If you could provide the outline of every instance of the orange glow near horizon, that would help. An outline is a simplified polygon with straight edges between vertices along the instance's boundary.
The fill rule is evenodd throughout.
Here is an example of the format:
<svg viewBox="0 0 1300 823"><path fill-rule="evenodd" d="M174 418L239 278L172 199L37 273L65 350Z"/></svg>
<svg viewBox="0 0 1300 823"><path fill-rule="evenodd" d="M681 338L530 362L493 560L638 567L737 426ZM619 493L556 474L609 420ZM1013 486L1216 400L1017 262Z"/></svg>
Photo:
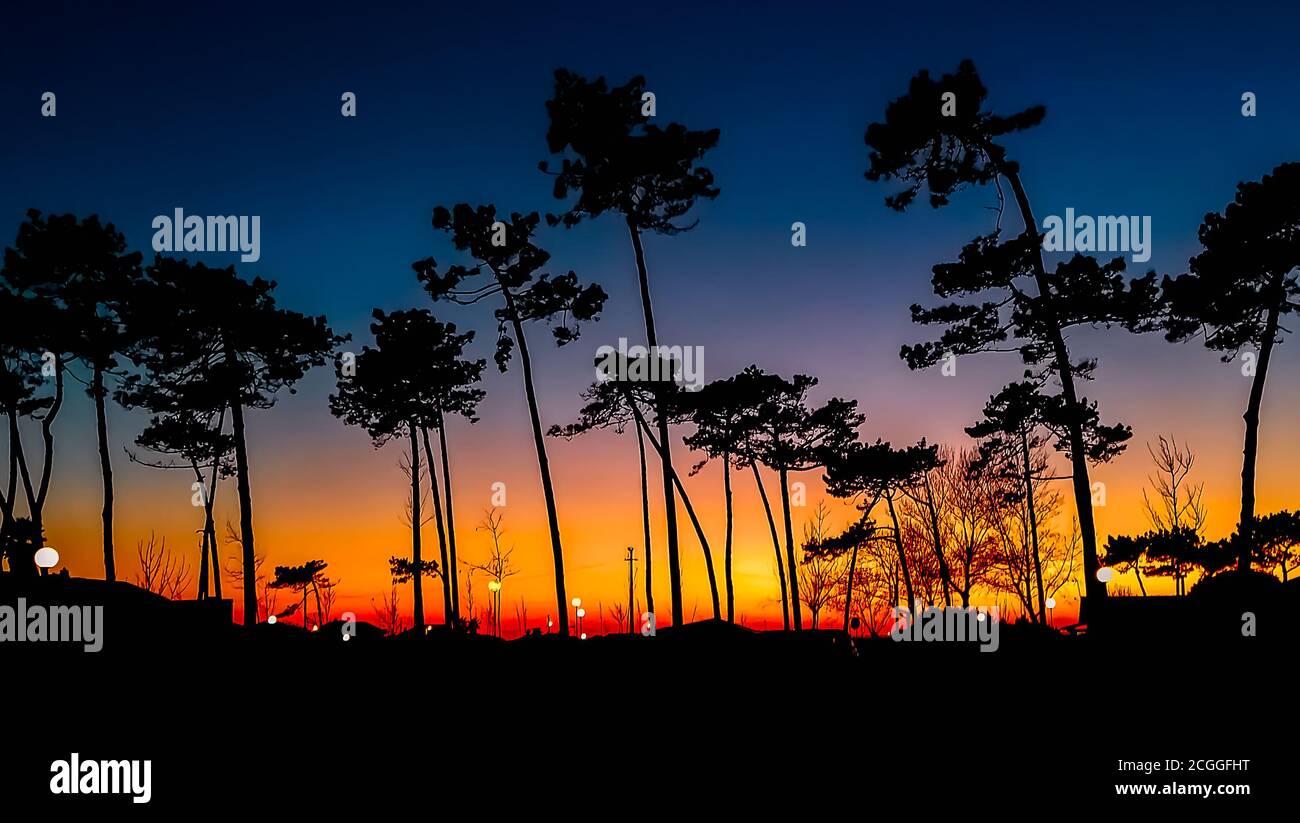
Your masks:
<svg viewBox="0 0 1300 823"><path fill-rule="evenodd" d="M269 431L267 420L296 411L288 404L249 417L256 542L269 568L323 557L329 564L328 575L340 583L335 615L352 610L359 620L376 621L374 604L389 590L387 558L410 553L410 531L401 518L409 486L396 464L405 443L398 440L376 451L363 434L326 417L326 439L308 429ZM626 546L637 546L637 610L645 609L637 450L631 436L599 431L571 441L548 438L563 540L568 597L581 596L589 612L583 627L598 633L601 613L613 631L610 610L627 599ZM516 548L512 560L521 573L504 581L502 627L507 636L517 635L516 607L524 603L528 627L544 627L556 608L551 552L531 436L525 428L455 423L449 425L457 539L461 565L486 561L489 536L477 528L491 503L493 483L506 483L504 546ZM137 542L154 533L197 566L201 511L190 505L192 477L185 472L144 469L121 458L117 467L116 552L119 580L135 580ZM76 576L101 577L99 473L78 459L93 452L93 435L71 434L58 444L55 477L46 516L48 543L60 549L63 564ZM780 628L780 603L771 538L751 474L734 474L736 620L754 628ZM1107 504L1096 509L1100 545L1108 536L1148 529L1140 495L1151 469L1143 440L1179 427L1138 426L1130 449L1113 463L1095 469L1091 479L1107 484ZM1206 484L1207 535L1215 539L1233 531L1239 506L1240 438L1197 436L1187 436L1198 456L1193 478ZM1286 467L1300 463L1300 443L1278 435L1285 424L1278 413L1266 420L1258 472L1258 512L1294 508L1297 488ZM708 535L722 589L724 529L721 470L715 461L685 482ZM707 578L698 540L678 503L685 619L712 616ZM668 571L657 465L650 463L655 604L659 625L669 624ZM807 504L793 510L796 541L820 499L828 500L835 530L855 516L850 504L825 497L819 471L791 477L807 484ZM225 523L240 520L234 482L225 480L219 489L216 513L223 565L239 555L239 546L225 544ZM441 583L427 580L424 589L426 617L432 623L442 622ZM1074 585L1057 592L1056 623L1072 622L1078 606ZM925 422L899 418L891 424L869 419L866 431L906 431ZM424 557L438 558L437 531L431 522L423 528ZM474 607L481 610L489 601L485 574L473 578ZM764 479L781 530L777 477L764 471ZM674 452L678 467L688 467L698 458L679 443ZM1148 592L1172 593L1169 579L1146 579ZM399 587L403 617L410 621L411 585ZM237 620L242 604L227 575L223 595L233 600ZM930 439L969 446L957 431ZM1066 516L1073 517L1073 504L1063 483ZM1115 579L1137 593L1132 574ZM988 592L979 592L978 604L998 602ZM86 410L71 402L69 416ZM837 610L826 620L838 626ZM282 593L281 608L293 598Z"/></svg>

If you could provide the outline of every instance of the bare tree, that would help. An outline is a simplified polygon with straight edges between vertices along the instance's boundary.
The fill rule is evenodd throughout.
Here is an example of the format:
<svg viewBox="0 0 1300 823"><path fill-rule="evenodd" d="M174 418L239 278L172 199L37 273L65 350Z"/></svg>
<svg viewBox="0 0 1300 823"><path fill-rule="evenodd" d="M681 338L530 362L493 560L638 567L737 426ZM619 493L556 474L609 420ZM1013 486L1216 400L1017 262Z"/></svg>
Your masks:
<svg viewBox="0 0 1300 823"><path fill-rule="evenodd" d="M484 519L475 531L487 531L491 538L488 561L481 564L469 564L472 568L483 572L489 576L488 586L490 594L490 624L496 636L501 636L501 610L502 590L505 579L520 573L510 561L515 548L503 549L500 541L505 533L502 523L505 514L494 507L485 512Z"/></svg>
<svg viewBox="0 0 1300 823"><path fill-rule="evenodd" d="M811 613L811 628L815 630L819 628L820 613L840 596L848 572L846 559L841 555L805 551L805 556L797 569L798 597L808 608ZM803 529L803 547L820 545L830 537L828 522L830 511L822 500Z"/></svg>
<svg viewBox="0 0 1300 823"><path fill-rule="evenodd" d="M147 544L142 539L137 543L137 556L140 570L137 576L137 585L146 590L173 600L181 600L192 579L191 568L182 555L172 553L166 546L166 537L159 543L152 532Z"/></svg>
<svg viewBox="0 0 1300 823"><path fill-rule="evenodd" d="M323 623L332 623L334 610L337 598L337 587L341 582L341 580L330 580L326 578L319 582L319 589L321 601L323 605Z"/></svg>
<svg viewBox="0 0 1300 823"><path fill-rule="evenodd" d="M1203 501L1204 483L1190 483L1189 478L1196 459L1187 443L1181 445L1171 436L1168 440L1160 434L1155 448L1148 442L1147 447L1157 473L1149 479L1153 493L1143 490L1144 507L1153 530L1160 532L1173 532L1187 528L1202 537L1208 512ZM1174 558L1167 565L1149 570L1154 574L1171 576L1174 580L1176 594L1186 594L1186 577L1193 567ZM1145 589L1141 579L1141 563L1135 561L1132 565L1143 593Z"/></svg>
<svg viewBox="0 0 1300 823"><path fill-rule="evenodd" d="M390 635L400 634L406 628L400 613L399 602L399 594L397 584L393 583L391 587L390 594L386 595L381 594L381 602L376 605L373 596L371 601L375 616L376 623Z"/></svg>
<svg viewBox="0 0 1300 823"><path fill-rule="evenodd" d="M515 608L518 632L519 636L524 636L528 634L527 617L527 608L524 600L521 596L519 603Z"/></svg>
<svg viewBox="0 0 1300 823"><path fill-rule="evenodd" d="M998 495L1001 483L991 475L990 468L980 461L977 450L941 451L946 463L934 473L935 484L944 488L942 498L946 504L941 515L946 535L946 550L950 572L950 582L955 592L961 596L963 606L969 607L972 590L982 583L989 571L991 550L995 539L995 522L999 507Z"/></svg>
<svg viewBox="0 0 1300 823"><path fill-rule="evenodd" d="M1036 477L1031 484L1033 496L1009 493L1003 497L1003 505L997 518L989 572L987 578L990 589L1015 597L1027 618L1034 622L1044 623L1047 616L1038 607L1036 580L1041 569L1043 602L1052 597L1073 579L1080 564L1081 538L1076 523L1067 535L1049 525L1055 521L1062 505L1062 495L1048 486L1051 479ZM1036 530L1039 562L1035 565L1034 540ZM1036 457L1045 460L1045 454Z"/></svg>
<svg viewBox="0 0 1300 823"><path fill-rule="evenodd" d="M627 627L629 632L633 631L630 617L630 613L624 605L616 602L611 608L611 616L620 628Z"/></svg>
<svg viewBox="0 0 1300 823"><path fill-rule="evenodd" d="M255 600L260 613L257 617L257 622L264 622L269 616L277 613L278 593L268 585L267 577L262 569L266 559L265 555L259 554L254 557L253 567L255 578ZM241 559L232 556L227 559L225 570L235 589L242 592L244 585L244 566ZM229 521L227 521L225 543L242 547L242 537Z"/></svg>

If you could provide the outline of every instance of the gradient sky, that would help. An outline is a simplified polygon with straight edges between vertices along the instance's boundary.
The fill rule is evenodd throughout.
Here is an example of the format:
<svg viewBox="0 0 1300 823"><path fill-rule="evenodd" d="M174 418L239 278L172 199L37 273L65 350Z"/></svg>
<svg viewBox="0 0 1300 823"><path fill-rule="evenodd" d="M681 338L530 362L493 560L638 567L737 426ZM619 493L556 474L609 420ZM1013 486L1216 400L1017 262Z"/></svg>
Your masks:
<svg viewBox="0 0 1300 823"><path fill-rule="evenodd" d="M703 346L706 379L721 378L751 363L787 375L798 370L822 378L816 396L856 397L869 417L863 435L904 442L923 437L962 445L986 397L1018 372L1013 356L961 360L956 377L909 372L896 352L926 335L909 324L907 305L931 300L928 269L992 226L993 191L971 191L940 212L921 205L900 216L882 205L889 186L867 183L863 130L921 67L940 74L973 57L1000 112L1046 103L1046 123L1010 143L1038 214L1151 214L1154 257L1139 269L1182 272L1203 214L1230 201L1235 185L1296 157L1300 96L1293 81L1297 9L1260 12L1185 4L1140 11L1127 4L932 7L916 18L913 6L658 3L651 11L619 4L492 4L346 7L323 3L300 15L231 3L205 13L181 4L110 8L99 4L11 13L0 56L0 240L9 244L27 208L104 216L148 255L152 217L179 207L192 214L260 214L263 258L240 270L278 280L281 305L320 315L364 344L370 310L429 305L408 264L428 254L450 263L456 256L428 224L434 204L494 201L502 210L559 210L535 164L546 157L544 104L556 66L621 82L640 72L657 96L659 120L721 129L720 146L707 157L723 194L698 208L695 232L646 240L661 343ZM362 431L344 426L326 411L333 374L318 369L273 410L248 414L257 543L273 565L323 557L342 584L343 604L369 619L371 598L387 588L386 557L408 551L398 445L375 452ZM1100 357L1098 380L1086 388L1108 417L1134 426L1131 452L1093 474L1109 491L1097 518L1102 535L1143 529L1140 492L1150 468L1143 442L1172 433L1196 449L1214 538L1230 532L1238 505L1241 429L1248 379L1203 348L1112 331L1074 334L1073 354ZM450 424L461 557L484 560L485 534L473 532L497 480L507 483L506 529L522 574L507 583L506 602L524 597L534 624L553 604L550 551L519 373L488 370L481 422ZM625 545L641 545L634 440L601 434L551 446L571 594L607 606L626 595ZM557 351L538 328L532 336L544 425L573 419L596 346L644 336L626 232L611 218L541 235L556 264L604 285L612 300L577 344ZM99 575L99 487L91 404L77 391L61 414L47 531L74 574ZM109 417L118 482L118 567L133 577L135 542L153 531L188 551L202 522L190 504L189 476L130 466L121 450L143 427L143 416L114 409ZM1266 390L1258 480L1260 512L1296 506L1298 359L1283 346ZM737 606L753 626L780 619L770 544L752 483L738 485ZM682 519L686 613L708 614L707 587L695 537ZM688 482L720 556L722 537L720 473L710 468ZM439 305L437 315L480 331L475 354L490 358L492 326L486 313ZM660 509L655 521L657 599L668 600ZM239 520L232 483L221 488L217 522ZM798 530L821 495L819 477L809 474L809 508L795 511ZM58 118L39 117L42 92L57 92ZM358 118L339 117L342 92L358 94ZM1242 92L1258 95L1258 117L1240 116ZM807 224L808 247L790 245L791 222ZM235 255L198 255L209 264L235 263ZM836 503L836 527L851 515Z"/></svg>

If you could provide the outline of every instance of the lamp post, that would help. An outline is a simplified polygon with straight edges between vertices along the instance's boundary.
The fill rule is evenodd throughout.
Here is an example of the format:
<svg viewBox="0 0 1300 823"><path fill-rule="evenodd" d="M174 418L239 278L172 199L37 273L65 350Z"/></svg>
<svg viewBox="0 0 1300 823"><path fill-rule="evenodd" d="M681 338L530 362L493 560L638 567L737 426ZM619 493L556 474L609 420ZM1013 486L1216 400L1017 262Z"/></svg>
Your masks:
<svg viewBox="0 0 1300 823"><path fill-rule="evenodd" d="M1048 610L1048 618L1049 626L1054 627L1053 612L1056 602L1054 597L1049 597L1045 599L1045 604Z"/></svg>
<svg viewBox="0 0 1300 823"><path fill-rule="evenodd" d="M575 610L575 623L578 624L580 632L580 615L576 612L581 608L582 600L578 596L571 599L571 604Z"/></svg>
<svg viewBox="0 0 1300 823"><path fill-rule="evenodd" d="M52 547L46 546L39 549L35 552L34 559L35 564L39 567L41 576L44 577L48 575L48 571L59 562L59 553Z"/></svg>
<svg viewBox="0 0 1300 823"><path fill-rule="evenodd" d="M582 631L582 619L586 613L584 608L579 607L576 611L577 623L577 629L580 635L580 639L586 639L586 635Z"/></svg>
<svg viewBox="0 0 1300 823"><path fill-rule="evenodd" d="M500 610L502 581L499 579L493 579L488 582L487 586L493 597L493 609L494 629L496 636L500 637Z"/></svg>

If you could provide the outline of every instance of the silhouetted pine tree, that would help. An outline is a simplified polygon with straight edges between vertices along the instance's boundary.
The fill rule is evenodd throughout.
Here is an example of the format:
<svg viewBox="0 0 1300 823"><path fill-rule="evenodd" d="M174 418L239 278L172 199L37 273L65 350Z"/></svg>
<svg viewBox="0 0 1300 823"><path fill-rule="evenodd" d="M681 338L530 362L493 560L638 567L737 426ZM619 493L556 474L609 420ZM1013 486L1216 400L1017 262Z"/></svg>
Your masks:
<svg viewBox="0 0 1300 823"><path fill-rule="evenodd" d="M850 448L856 437L855 429L863 422L864 416L857 412L857 401L832 398L820 407L808 406L807 392L818 383L816 378L798 374L788 381L775 376L754 374L755 379L760 381L762 396L755 425L746 446L761 462L777 473L780 485L784 525L787 570L794 629L801 632L803 626L798 594L797 563L795 558L789 482L789 474L814 470L823 466L828 455L840 455Z"/></svg>
<svg viewBox="0 0 1300 823"><path fill-rule="evenodd" d="M323 365L334 346L347 338L334 335L323 316L311 317L278 307L272 295L276 283L257 277L250 282L239 278L232 266L218 269L160 256L145 271L151 286L143 291L137 310L144 312L153 320L140 330L139 353L145 372L141 383L162 391L185 392L196 384L211 384L201 390L223 396L231 417L236 479L240 506L240 537L242 549L244 623L251 626L257 622L256 563L251 484L244 414L247 408L272 408L281 389L295 392L294 385L311 367Z"/></svg>
<svg viewBox="0 0 1300 823"><path fill-rule="evenodd" d="M106 580L116 579L113 545L113 484L106 415L107 390L106 377L118 367L117 355L129 346L129 334L119 313L140 277L140 254L126 251L126 241L112 224L102 224L97 215L80 220L72 215L43 216L39 211L30 209L13 246L5 250L3 278L12 294L28 303L20 311L41 313L41 328L19 321L20 325L36 333L28 342L40 346L30 351L54 354L55 392L52 402L43 407L42 431L46 449L39 493L28 496L31 515L37 527L41 527L52 467L53 443L52 424L62 406L65 376L70 361L80 361L91 372L87 387L96 411L96 428L103 493L102 538ZM26 486L30 484L25 456L18 442L17 458Z"/></svg>
<svg viewBox="0 0 1300 823"><path fill-rule="evenodd" d="M428 310L399 311L388 314L375 308L370 328L376 339L376 348L362 347L350 374L341 357L336 360L337 393L330 396L331 412L348 423L366 428L377 448L404 432L409 436L411 452L412 564L418 569L422 561L420 535L421 516L420 455L417 433L422 434L438 524L442 569L455 573L455 559L444 534L438 481L427 429L445 426L445 413L450 411L471 417L484 392L476 387L487 362L464 359L464 349L474 338L473 331L458 334L454 324L438 322ZM457 619L455 591L443 573L444 616L449 625ZM416 630L424 627L421 574L413 574ZM447 502L450 510L450 476L446 461L445 435L442 444Z"/></svg>
<svg viewBox="0 0 1300 823"><path fill-rule="evenodd" d="M733 544L734 515L731 468L743 469L749 463L746 449L758 425L762 397L752 373L746 372L734 377L709 383L700 390L688 396L691 419L696 427L695 432L683 440L691 449L704 451L707 456L693 467L690 474L696 474L712 456L722 461L725 505L725 522L724 576L726 595L726 620L734 623Z"/></svg>
<svg viewBox="0 0 1300 823"><path fill-rule="evenodd" d="M1243 453L1241 507L1238 528L1238 569L1249 570L1252 554L1252 532L1255 521L1255 472L1258 449L1260 409L1273 351L1281 341L1282 319L1300 310L1300 285L1295 272L1300 263L1300 163L1285 163L1257 182L1238 183L1236 198L1220 213L1207 213L1198 233L1203 250L1190 260L1188 273L1163 283L1165 297L1170 310L1166 335L1169 340L1186 340L1200 335L1208 348L1225 353L1223 359L1230 362L1249 346L1257 353L1246 411Z"/></svg>
<svg viewBox="0 0 1300 823"><path fill-rule="evenodd" d="M484 205L475 208L461 202L451 209L435 207L431 225L450 234L456 250L467 252L475 262L471 266L451 265L441 274L433 257L411 264L431 298L468 306L498 296L504 304L494 312L498 327L495 361L503 373L508 367L514 348L518 348L547 511L555 571L559 628L561 635L568 635L568 603L565 593L562 545L556 506L524 324L537 321L549 323L557 346L578 339L580 321L595 320L607 296L598 284L581 286L574 271L555 276L540 272L551 256L531 241L540 218L536 212L526 215L511 213L508 223L499 219L494 206ZM489 281L482 285L465 283L485 275ZM572 327L562 321L572 319Z"/></svg>
<svg viewBox="0 0 1300 823"><path fill-rule="evenodd" d="M195 596L200 599L208 598L211 581L213 594L220 600L222 594L214 509L219 480L235 475L232 455L233 438L223 432L226 410L225 399L214 392L212 383L181 384L175 392L162 385L137 383L133 374L114 397L125 407L143 407L152 413L150 421L134 442L157 454L177 457L180 463L152 462L128 451L132 461L155 468L187 470L193 472L204 511L198 582ZM210 473L205 480L204 469Z"/></svg>
<svg viewBox="0 0 1300 823"><path fill-rule="evenodd" d="M592 81L561 68L555 72L554 96L546 104L551 123L547 133L548 149L554 154L570 153L556 173L554 193L561 200L575 190L579 195L567 213L547 221L572 226L583 220L612 211L623 216L633 247L648 343L652 352L658 343L642 236L645 231L671 235L694 228L694 223L679 225L675 221L686 216L698 198L713 199L719 194L710 171L695 164L718 142L719 130L694 131L674 122L663 128L647 123L644 77L633 77L627 84L609 89L602 77ZM668 409L656 409L656 422L661 453L673 623L679 626L683 619L680 566ZM549 165L543 160L539 168L546 173Z"/></svg>
<svg viewBox="0 0 1300 823"><path fill-rule="evenodd" d="M17 504L18 480L21 475L30 513L39 518L44 499L35 493L23 450L19 422L25 416L37 417L40 411L51 407L54 401L37 395L42 382L41 360L35 353L45 351L36 344L42 336L43 322L51 308L50 301L28 294L17 294L4 278L0 276L0 315L6 319L0 326L0 406L7 418L8 450L8 478L6 488L0 492L0 540L18 523L15 508ZM53 422L47 413L42 421L43 427L48 428ZM20 570L35 575L37 567ZM13 537L20 544L25 544L26 538ZM52 444L52 432L47 438L47 446ZM30 518L22 518L23 523L31 523Z"/></svg>
<svg viewBox="0 0 1300 823"><path fill-rule="evenodd" d="M1004 118L981 109L988 94L969 59L953 73L934 81L924 70L911 79L908 93L889 104L883 122L871 123L864 138L871 150L868 180L901 180L907 187L885 199L888 206L903 211L925 187L932 207L946 206L954 193L969 186L996 183L1001 198L1003 180L1010 188L1023 225L1020 235L1002 242L1000 225L991 233L964 246L958 262L934 266L933 290L939 298L969 298L980 302L950 302L931 309L912 306L913 322L947 326L938 341L903 347L902 356L914 370L931 366L950 356L990 351L1017 351L1027 365L1052 373L1060 384L1072 467L1073 490L1079 517L1088 595L1105 597L1105 587L1094 576L1099 565L1083 429L1088 402L1080 396L1075 381L1091 377L1095 361L1072 362L1065 335L1071 327L1120 325L1135 332L1153 329L1157 303L1154 272L1125 284L1122 258L1103 264L1080 254L1060 264L1050 276L1044 264L1038 225L1016 163L997 139L1039 124L1046 110L1038 105ZM955 113L944 116L944 93L954 94Z"/></svg>
<svg viewBox="0 0 1300 823"><path fill-rule="evenodd" d="M871 444L855 441L846 446L831 449L825 457L827 492L835 497L856 500L864 522L869 518L876 504L883 499L886 503L908 600L908 610L915 610L917 603L910 570L902 540L900 525L894 501L904 490L921 482L924 475L938 465L937 446L929 445L923 440L913 446L895 450L888 442L878 440ZM866 539L865 535L850 534L848 540Z"/></svg>

